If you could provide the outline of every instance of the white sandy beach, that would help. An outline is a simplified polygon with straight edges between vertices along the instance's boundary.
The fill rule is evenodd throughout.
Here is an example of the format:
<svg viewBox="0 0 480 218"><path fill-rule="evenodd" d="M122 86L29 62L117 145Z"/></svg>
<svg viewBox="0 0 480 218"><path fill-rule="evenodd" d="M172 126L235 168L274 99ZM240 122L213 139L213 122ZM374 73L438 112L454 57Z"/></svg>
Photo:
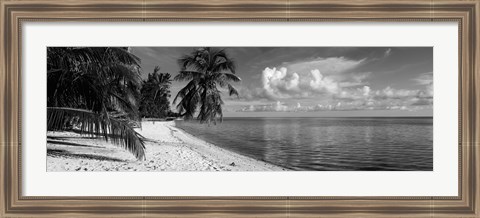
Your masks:
<svg viewBox="0 0 480 218"><path fill-rule="evenodd" d="M226 150L199 139L175 127L174 121L143 121L141 129L137 129L138 132L148 139L145 144L146 148L146 161L137 161L135 157L127 151L106 141L102 138L92 138L84 136L71 132L47 132L47 171L281 171L286 169L276 166Z"/></svg>

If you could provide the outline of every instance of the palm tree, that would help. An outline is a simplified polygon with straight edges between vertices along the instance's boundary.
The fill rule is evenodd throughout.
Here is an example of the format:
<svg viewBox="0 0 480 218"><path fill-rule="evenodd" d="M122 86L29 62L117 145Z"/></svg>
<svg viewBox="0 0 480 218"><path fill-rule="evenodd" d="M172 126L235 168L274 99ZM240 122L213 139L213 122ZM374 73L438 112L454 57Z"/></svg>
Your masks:
<svg viewBox="0 0 480 218"><path fill-rule="evenodd" d="M154 72L148 75L148 80L144 81L141 90L141 95L140 112L141 116L146 117L153 117L157 118L166 117L170 111L170 103L168 99L171 95L170 96L171 75L168 73L159 73L160 69L157 65L154 69Z"/></svg>
<svg viewBox="0 0 480 218"><path fill-rule="evenodd" d="M140 119L136 100L139 96L139 88L141 84L139 63L140 59L129 52L124 48L98 47L48 47L47 55L47 129L52 131L71 130L75 126L81 135L102 136L105 140L109 140L133 153L137 159L145 159L145 153L144 138L133 129L133 124Z"/></svg>
<svg viewBox="0 0 480 218"><path fill-rule="evenodd" d="M238 92L230 82L238 82L242 80L235 75L235 64L232 58L230 58L224 50L212 48L201 48L188 55L181 57L178 61L181 71L175 76L175 80L180 81L189 81L187 85L179 91L174 100L174 104L180 97L181 99L177 106L178 112L186 119L192 119L199 106L200 109L197 118L201 122L216 122L218 116L222 122L223 115L221 106L223 102L221 98L221 92L218 87L224 88L228 90L229 95L238 95Z"/></svg>

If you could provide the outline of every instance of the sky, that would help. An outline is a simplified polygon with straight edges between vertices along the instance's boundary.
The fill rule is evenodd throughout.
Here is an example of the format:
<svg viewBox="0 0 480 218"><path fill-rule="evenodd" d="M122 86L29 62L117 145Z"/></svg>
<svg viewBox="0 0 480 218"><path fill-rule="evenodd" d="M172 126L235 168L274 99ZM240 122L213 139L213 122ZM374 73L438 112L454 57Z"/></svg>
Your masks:
<svg viewBox="0 0 480 218"><path fill-rule="evenodd" d="M433 116L433 47L221 47L236 62L236 73L243 81L233 84L239 91L239 96L229 96L225 90L222 95L225 103L223 107L224 117L333 117L368 116ZM192 47L131 47L131 52L141 59L142 77L146 78L156 65L160 67L160 72L172 74L172 79L180 70L176 59L197 49ZM171 101L186 82L172 81L172 95Z"/></svg>

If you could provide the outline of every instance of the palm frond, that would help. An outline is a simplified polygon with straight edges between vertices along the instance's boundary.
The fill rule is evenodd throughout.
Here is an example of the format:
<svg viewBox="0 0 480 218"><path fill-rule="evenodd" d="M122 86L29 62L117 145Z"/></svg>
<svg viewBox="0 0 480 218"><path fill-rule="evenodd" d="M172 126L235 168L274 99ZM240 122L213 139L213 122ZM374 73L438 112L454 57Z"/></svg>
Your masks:
<svg viewBox="0 0 480 218"><path fill-rule="evenodd" d="M234 95L239 96L238 90L232 85L230 84L228 84L228 88L229 94L230 96Z"/></svg>
<svg viewBox="0 0 480 218"><path fill-rule="evenodd" d="M236 82L240 82L241 80L240 78L233 74L229 73L217 73L212 76L212 80L215 80L222 88L226 87L229 83L231 81Z"/></svg>
<svg viewBox="0 0 480 218"><path fill-rule="evenodd" d="M198 106L201 102L201 92L202 94L204 89L205 90L202 86L192 86L188 92L178 105L177 108L184 112L182 114L186 120L191 119L192 119L196 112Z"/></svg>
<svg viewBox="0 0 480 218"><path fill-rule="evenodd" d="M228 58L225 54L225 56L217 56L216 59L217 60L213 66L212 71L215 72L230 72L234 74L236 73L236 68L234 60L232 58Z"/></svg>
<svg viewBox="0 0 480 218"><path fill-rule="evenodd" d="M138 111L138 107L135 98L132 96L125 98L116 93L112 92L110 93L112 106L115 110L116 111L127 114L129 118L135 120L139 120Z"/></svg>
<svg viewBox="0 0 480 218"><path fill-rule="evenodd" d="M105 56L108 58L107 61L112 62L117 62L122 63L128 65L134 65L139 67L140 65L141 59L133 54L127 50L120 47L108 47L106 52L104 52Z"/></svg>
<svg viewBox="0 0 480 218"><path fill-rule="evenodd" d="M181 81L190 80L188 84L178 92L174 100L174 103L181 98L180 102L176 105L180 115L187 119L192 119L199 106L197 118L200 122L216 122L218 117L221 121L223 117L222 106L224 102L221 98L221 93L216 86L224 88L228 86L229 94L238 96L238 91L228 82L240 82L240 78L234 75L236 70L234 60L228 56L224 49L208 48L200 48L188 55L184 56L177 61L181 70L177 76L175 76L175 80Z"/></svg>
<svg viewBox="0 0 480 218"><path fill-rule="evenodd" d="M195 71L194 71L183 70L179 72L179 74L174 77L175 80L180 81L185 81L202 77L203 75L202 73Z"/></svg>
<svg viewBox="0 0 480 218"><path fill-rule="evenodd" d="M160 70L160 67L159 66L155 66L154 68L153 75L157 74Z"/></svg>
<svg viewBox="0 0 480 218"><path fill-rule="evenodd" d="M233 74L229 73L223 73L222 75L226 77L227 81L240 82L241 80L241 78Z"/></svg>
<svg viewBox="0 0 480 218"><path fill-rule="evenodd" d="M177 108L180 114L187 120L192 119L193 117L196 112L197 107L200 101L200 95L202 88L201 86L191 86L186 92L184 96L180 102L177 106Z"/></svg>
<svg viewBox="0 0 480 218"><path fill-rule="evenodd" d="M86 110L81 109L57 107L47 107L47 129L52 131L67 130L69 126L77 126L80 134L92 136L102 136L107 141L111 140L115 144L131 152L139 160L145 160L145 152L144 137L139 134L125 121L109 117L108 114L101 114Z"/></svg>
<svg viewBox="0 0 480 218"><path fill-rule="evenodd" d="M142 80L140 74L135 70L133 66L126 65L115 63L111 63L113 64L106 65L102 70L106 73L100 73L99 77L100 76L102 76L107 77L111 79L118 79L132 83L133 86L139 87L141 84Z"/></svg>
<svg viewBox="0 0 480 218"><path fill-rule="evenodd" d="M195 69L200 69L200 66L195 64L196 62L196 56L194 55L185 55L181 57L177 62L180 67L181 70L186 70L190 67L193 67Z"/></svg>
<svg viewBox="0 0 480 218"><path fill-rule="evenodd" d="M197 83L197 81L196 80L192 80L183 88L179 91L173 101L174 105L180 97L182 100L190 91L196 89Z"/></svg>

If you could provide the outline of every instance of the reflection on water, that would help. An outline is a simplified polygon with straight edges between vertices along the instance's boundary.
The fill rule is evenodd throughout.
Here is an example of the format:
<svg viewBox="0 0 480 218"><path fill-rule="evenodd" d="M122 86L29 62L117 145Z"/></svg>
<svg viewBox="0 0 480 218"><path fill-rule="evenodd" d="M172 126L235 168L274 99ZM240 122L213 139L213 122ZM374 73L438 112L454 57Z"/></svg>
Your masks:
<svg viewBox="0 0 480 218"><path fill-rule="evenodd" d="M358 170L362 171L373 170L408 170L431 171L433 167L433 118L427 118L226 118L223 123L209 126L191 122L177 121L177 126L198 137L224 148L264 161L295 170Z"/></svg>

